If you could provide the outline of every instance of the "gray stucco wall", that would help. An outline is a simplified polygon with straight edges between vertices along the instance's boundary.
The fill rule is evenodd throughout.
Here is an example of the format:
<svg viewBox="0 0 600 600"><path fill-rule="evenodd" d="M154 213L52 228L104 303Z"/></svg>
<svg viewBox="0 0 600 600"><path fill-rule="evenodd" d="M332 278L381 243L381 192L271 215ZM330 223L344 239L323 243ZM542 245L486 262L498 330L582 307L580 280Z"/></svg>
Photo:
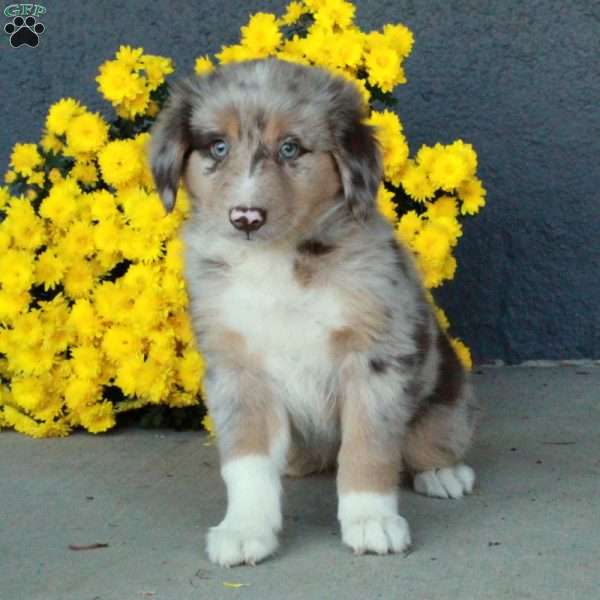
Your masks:
<svg viewBox="0 0 600 600"><path fill-rule="evenodd" d="M458 253L459 269L456 278L437 295L453 322L454 332L466 340L478 361L498 359L516 363L527 359L600 358L600 195L600 108L600 5L593 0L363 0L357 2L359 24L374 29L387 22L405 22L415 33L416 45L406 65L408 84L398 89L398 110L414 151L421 143L448 142L459 137L474 144L479 154L481 175L488 190L488 206L476 219L466 221ZM222 44L237 42L239 27L252 11L280 11L286 2L276 0L175 2L136 0L121 1L105 0L99 2L43 1L49 12L41 19L46 28L38 48L10 48L7 35L0 39L0 124L0 170L4 170L14 142L38 140L48 105L64 96L76 96L90 107L110 115L109 107L100 99L94 79L100 63L112 56L120 43L144 47L147 52L173 57L181 75L191 71L195 56L217 51Z"/></svg>

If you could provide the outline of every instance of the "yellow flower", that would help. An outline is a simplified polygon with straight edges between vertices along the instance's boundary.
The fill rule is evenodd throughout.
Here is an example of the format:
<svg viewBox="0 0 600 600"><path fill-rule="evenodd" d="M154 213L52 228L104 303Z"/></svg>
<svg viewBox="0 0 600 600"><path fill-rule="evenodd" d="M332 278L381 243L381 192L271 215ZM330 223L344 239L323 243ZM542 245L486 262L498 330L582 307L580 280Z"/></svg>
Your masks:
<svg viewBox="0 0 600 600"><path fill-rule="evenodd" d="M52 152L57 155L63 149L63 144L61 140L54 134L49 132L45 132L41 139L40 143L42 147L45 152Z"/></svg>
<svg viewBox="0 0 600 600"><path fill-rule="evenodd" d="M20 314L24 312L28 309L31 298L27 291L23 291L17 292L13 290L5 289L0 289L0 321L7 322L11 322Z"/></svg>
<svg viewBox="0 0 600 600"><path fill-rule="evenodd" d="M197 75L201 76L211 72L214 70L214 66L212 62L209 57L207 55L196 58L194 70Z"/></svg>
<svg viewBox="0 0 600 600"><path fill-rule="evenodd" d="M80 377L76 378L71 378L66 385L64 392L65 400L69 409L74 413L79 414L89 405L96 401L100 394L100 389L98 384L94 381Z"/></svg>
<svg viewBox="0 0 600 600"><path fill-rule="evenodd" d="M106 431L115 425L115 419L113 406L109 401L104 401L85 408L78 413L80 418L81 425L91 433L100 433Z"/></svg>
<svg viewBox="0 0 600 600"><path fill-rule="evenodd" d="M116 60L122 64L130 69L135 69L143 53L143 48L133 48L127 45L121 45L115 56Z"/></svg>
<svg viewBox="0 0 600 600"><path fill-rule="evenodd" d="M87 155L97 152L106 142L108 138L108 125L99 114L86 112L73 118L67 126L66 135L67 146L64 152L72 156Z"/></svg>
<svg viewBox="0 0 600 600"><path fill-rule="evenodd" d="M111 326L105 333L102 342L102 348L109 359L118 362L129 355L141 352L142 348L141 339L128 328L121 326Z"/></svg>
<svg viewBox="0 0 600 600"><path fill-rule="evenodd" d="M66 131L67 127L72 119L76 116L82 113L84 109L78 101L72 98L63 98L50 107L46 120L46 128L49 133L56 135L63 135Z"/></svg>
<svg viewBox="0 0 600 600"><path fill-rule="evenodd" d="M384 176L386 180L391 181L394 185L398 185L400 178L400 174L408 158L409 151L407 143L402 132L402 127L396 114L388 110L384 110L383 112L373 111L367 121L371 125L375 127L376 131L376 135L382 151L384 164Z"/></svg>
<svg viewBox="0 0 600 600"><path fill-rule="evenodd" d="M184 389L189 392L196 393L200 390L201 384L205 369L204 361L201 355L195 350L189 349L184 352L177 366L178 379Z"/></svg>
<svg viewBox="0 0 600 600"><path fill-rule="evenodd" d="M427 208L426 214L430 219L434 220L442 217L455 218L458 216L458 209L456 200L450 196L442 196L434 202L430 203Z"/></svg>
<svg viewBox="0 0 600 600"><path fill-rule="evenodd" d="M293 1L288 4L286 9L286 13L279 19L279 24L286 26L292 25L294 23L306 12L306 8L301 4L303 3L297 1Z"/></svg>
<svg viewBox="0 0 600 600"><path fill-rule="evenodd" d="M99 166L104 180L107 184L118 188L129 184L133 181L140 175L142 168L142 164L139 147L134 140L129 139L127 140L118 140L110 142L102 149L98 155Z"/></svg>
<svg viewBox="0 0 600 600"><path fill-rule="evenodd" d="M73 260L91 255L95 251L94 236L94 231L92 227L83 221L77 220L68 229L58 244L60 252L66 257Z"/></svg>
<svg viewBox="0 0 600 600"><path fill-rule="evenodd" d="M150 55L143 55L140 60L145 75L146 87L151 92L160 86L164 81L166 75L168 75L174 71L173 63L171 59L160 56Z"/></svg>
<svg viewBox="0 0 600 600"><path fill-rule="evenodd" d="M120 238L124 233L123 227L115 220L104 220L93 227L93 238L95 246L100 252L112 255L118 252L120 247Z"/></svg>
<svg viewBox="0 0 600 600"><path fill-rule="evenodd" d="M379 187L376 202L378 210L390 223L394 224L397 218L396 209L392 199L394 198L394 194L386 188L382 183Z"/></svg>
<svg viewBox="0 0 600 600"><path fill-rule="evenodd" d="M446 191L450 191L458 187L465 179L469 173L469 168L465 159L462 154L447 147L443 151L438 154L429 170L429 177L435 187L440 188Z"/></svg>
<svg viewBox="0 0 600 600"><path fill-rule="evenodd" d="M426 223L418 233L413 241L412 246L415 251L421 255L424 260L441 266L449 255L451 244L446 230L434 223Z"/></svg>
<svg viewBox="0 0 600 600"><path fill-rule="evenodd" d="M15 247L33 251L43 245L46 241L46 232L43 221L37 216L30 202L23 200L14 199L5 213L6 215L2 227L7 234L12 237L12 245Z"/></svg>
<svg viewBox="0 0 600 600"><path fill-rule="evenodd" d="M45 290L49 290L59 284L65 269L65 266L62 260L58 258L54 251L48 249L38 256L35 267L35 279L36 283L43 284Z"/></svg>
<svg viewBox="0 0 600 600"><path fill-rule="evenodd" d="M4 289L8 289L11 293L16 294L27 291L34 281L33 266L33 257L30 252L14 249L9 249L0 256L0 282Z"/></svg>
<svg viewBox="0 0 600 600"><path fill-rule="evenodd" d="M89 162L76 161L75 166L71 169L70 174L73 178L85 185L90 186L94 185L98 179L98 174L96 168L93 163Z"/></svg>
<svg viewBox="0 0 600 600"><path fill-rule="evenodd" d="M407 194L417 201L425 201L431 199L435 193L435 187L429 179L425 170L418 166L413 162L408 159L406 167L400 179L401 184Z"/></svg>
<svg viewBox="0 0 600 600"><path fill-rule="evenodd" d="M447 331L449 327L449 322L447 317L444 311L440 307L434 307L434 311L438 324L443 331Z"/></svg>
<svg viewBox="0 0 600 600"><path fill-rule="evenodd" d="M202 421L202 425L209 435L214 436L215 434L214 422L212 418L209 414L207 414L203 417Z"/></svg>
<svg viewBox="0 0 600 600"><path fill-rule="evenodd" d="M69 177L54 184L50 191L48 196L43 200L40 206L40 215L54 223L57 227L62 228L66 227L76 216L78 206L77 202L81 192L76 182Z"/></svg>
<svg viewBox="0 0 600 600"><path fill-rule="evenodd" d="M67 323L68 326L80 340L87 341L92 339L102 333L101 327L101 323L92 304L86 299L77 299L73 305L70 312Z"/></svg>
<svg viewBox="0 0 600 600"><path fill-rule="evenodd" d="M268 13L257 13L252 15L247 25L241 27L241 45L249 50L255 58L266 57L273 53L279 45L281 41L282 35L278 27L275 15Z"/></svg>
<svg viewBox="0 0 600 600"><path fill-rule="evenodd" d="M17 175L15 171L8 169L10 170L7 170L4 176L4 179L5 183L10 184L16 181L17 179Z"/></svg>
<svg viewBox="0 0 600 600"><path fill-rule="evenodd" d="M383 35L388 45L403 58L404 58L410 54L414 41L414 37L411 31L407 27L402 24L386 24L383 29Z"/></svg>
<svg viewBox="0 0 600 600"><path fill-rule="evenodd" d="M399 84L405 83L406 81L399 54L390 47L386 38L381 34L377 32L373 32L367 36L367 45L369 49L366 54L365 59L365 63L368 73L368 80L371 85L378 87L384 92L391 92L394 87Z"/></svg>
<svg viewBox="0 0 600 600"><path fill-rule="evenodd" d="M406 213L400 218L395 231L397 239L406 244L410 245L416 235L421 229L423 225L423 222L420 216L413 210Z"/></svg>
<svg viewBox="0 0 600 600"><path fill-rule="evenodd" d="M132 98L125 98L121 104L117 108L117 114L124 119L134 119L137 115L141 115L145 114L150 101L150 90L146 88L143 88L138 95Z"/></svg>
<svg viewBox="0 0 600 600"><path fill-rule="evenodd" d="M102 367L102 355L99 349L90 345L85 346L79 346L71 349L72 361L72 366L74 374L79 378L93 380L100 376Z"/></svg>
<svg viewBox="0 0 600 600"><path fill-rule="evenodd" d="M467 346L460 340L456 338L450 338L450 342L452 346L457 354L459 359L465 368L470 370L472 367L472 361L471 354Z"/></svg>
<svg viewBox="0 0 600 600"><path fill-rule="evenodd" d="M95 275L93 270L89 261L83 260L72 261L63 277L63 283L66 293L73 298L78 298L86 296L94 285L95 281Z"/></svg>
<svg viewBox="0 0 600 600"><path fill-rule="evenodd" d="M144 81L129 66L118 61L107 61L100 66L99 75L95 78L98 85L98 89L105 99L114 104L121 104L125 98L133 98L140 94L144 88Z"/></svg>
<svg viewBox="0 0 600 600"><path fill-rule="evenodd" d="M117 366L115 382L125 395L132 396L137 395L140 385L140 379L144 362L144 356L140 353L124 356Z"/></svg>
<svg viewBox="0 0 600 600"><path fill-rule="evenodd" d="M474 177L463 182L458 189L458 195L462 202L461 207L461 214L468 214L472 215L477 213L486 203L485 197L486 193L481 181L478 178Z"/></svg>
<svg viewBox="0 0 600 600"><path fill-rule="evenodd" d="M323 0L317 4L313 1L312 5L316 8L314 15L316 23L327 28L331 28L338 26L343 29L349 27L353 22L355 10L356 10L354 5L344 0Z"/></svg>
<svg viewBox="0 0 600 600"><path fill-rule="evenodd" d="M35 144L20 144L18 143L14 145L10 160L10 164L14 171L24 176L32 175L34 169L40 166L43 161L42 157L39 153Z"/></svg>
<svg viewBox="0 0 600 600"><path fill-rule="evenodd" d="M357 30L351 29L347 29L335 35L332 39L335 49L329 56L328 61L336 67L349 68L355 71L362 61L363 49L363 34Z"/></svg>

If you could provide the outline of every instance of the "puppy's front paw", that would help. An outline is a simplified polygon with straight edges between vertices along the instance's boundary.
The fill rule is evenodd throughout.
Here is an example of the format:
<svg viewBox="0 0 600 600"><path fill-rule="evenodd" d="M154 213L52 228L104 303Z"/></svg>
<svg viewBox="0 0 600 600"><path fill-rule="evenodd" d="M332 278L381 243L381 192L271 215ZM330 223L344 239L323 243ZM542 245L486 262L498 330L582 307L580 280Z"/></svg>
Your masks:
<svg viewBox="0 0 600 600"><path fill-rule="evenodd" d="M440 498L450 498L457 499L472 492L475 480L475 474L472 468L464 464L458 464L451 467L427 471L416 474L414 480L414 487L415 491L424 495Z"/></svg>
<svg viewBox="0 0 600 600"><path fill-rule="evenodd" d="M352 548L355 554L362 554L369 552L378 554L397 553L401 552L411 545L411 541L408 522L398 514L392 517L376 518L366 518L355 522L347 523L342 522L342 539L344 543Z"/></svg>
<svg viewBox="0 0 600 600"><path fill-rule="evenodd" d="M207 535L207 551L211 561L225 567L229 567L241 564L254 565L270 555L278 548L278 542L275 531L268 526L262 529L256 527L248 528L244 527L234 528L228 526L220 525L210 529Z"/></svg>
<svg viewBox="0 0 600 600"><path fill-rule="evenodd" d="M397 513L397 499L395 493L385 495L373 493L352 493L341 495L338 516L341 525L342 537L343 542L352 548L355 554L363 554L369 552L378 554L397 553L406 549L411 543L409 528L407 521Z"/></svg>

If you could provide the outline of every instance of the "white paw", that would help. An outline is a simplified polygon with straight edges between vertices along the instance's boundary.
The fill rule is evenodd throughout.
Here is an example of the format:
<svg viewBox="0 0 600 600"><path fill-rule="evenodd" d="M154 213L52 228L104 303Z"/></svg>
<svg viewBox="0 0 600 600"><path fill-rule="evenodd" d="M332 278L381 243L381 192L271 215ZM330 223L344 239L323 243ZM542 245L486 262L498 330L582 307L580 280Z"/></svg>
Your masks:
<svg viewBox="0 0 600 600"><path fill-rule="evenodd" d="M410 533L407 521L399 515L389 517L367 518L355 522L347 523L342 522L342 539L344 543L352 548L355 554L362 554L370 552L382 555L389 553L399 553L406 549L411 543Z"/></svg>
<svg viewBox="0 0 600 600"><path fill-rule="evenodd" d="M256 527L248 528L233 528L222 524L209 530L207 537L207 551L211 561L225 567L229 567L241 564L254 565L270 555L278 548L278 541L275 531L271 527L266 527L262 530Z"/></svg>
<svg viewBox="0 0 600 600"><path fill-rule="evenodd" d="M460 498L464 495L472 492L475 480L475 474L472 468L464 464L457 464L456 466L417 473L414 478L414 488L416 492L429 496L441 498Z"/></svg>
<svg viewBox="0 0 600 600"><path fill-rule="evenodd" d="M339 501L338 518L340 522L343 542L352 548L355 554L362 554L369 552L380 554L386 554L392 552L403 552L411 543L409 528L405 519L398 514L396 493L384 494L361 492L340 495Z"/></svg>

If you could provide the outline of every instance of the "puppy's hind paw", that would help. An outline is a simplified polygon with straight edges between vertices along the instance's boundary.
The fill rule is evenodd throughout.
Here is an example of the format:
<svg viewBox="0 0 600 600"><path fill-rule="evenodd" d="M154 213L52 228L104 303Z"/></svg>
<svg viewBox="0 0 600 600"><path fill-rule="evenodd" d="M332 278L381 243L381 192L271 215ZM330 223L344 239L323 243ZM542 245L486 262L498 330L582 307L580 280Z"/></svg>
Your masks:
<svg viewBox="0 0 600 600"><path fill-rule="evenodd" d="M268 530L262 532L252 531L245 531L218 526L210 529L207 535L207 551L211 561L221 566L228 567L243 564L254 565L271 555L278 547L277 537L274 531Z"/></svg>
<svg viewBox="0 0 600 600"><path fill-rule="evenodd" d="M415 491L424 495L440 498L450 498L457 499L472 492L475 480L475 474L472 468L464 464L458 464L452 467L426 471L416 474L414 478L414 487Z"/></svg>
<svg viewBox="0 0 600 600"><path fill-rule="evenodd" d="M398 515L381 518L367 518L351 523L342 523L342 539L345 544L352 548L355 554L363 554L369 552L381 555L389 553L400 553L409 547L411 543L410 533L407 521Z"/></svg>

